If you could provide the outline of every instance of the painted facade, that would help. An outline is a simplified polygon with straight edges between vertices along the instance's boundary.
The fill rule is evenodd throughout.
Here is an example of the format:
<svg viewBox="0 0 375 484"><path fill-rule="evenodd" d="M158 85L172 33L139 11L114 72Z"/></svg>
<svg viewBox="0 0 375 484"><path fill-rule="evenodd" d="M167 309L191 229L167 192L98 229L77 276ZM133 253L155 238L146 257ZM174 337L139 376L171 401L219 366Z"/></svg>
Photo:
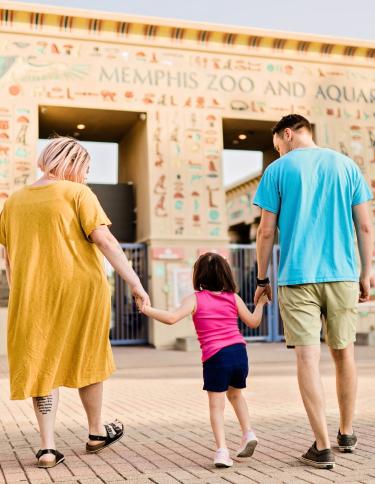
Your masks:
<svg viewBox="0 0 375 484"><path fill-rule="evenodd" d="M56 106L119 110L145 113L147 117L143 130L134 133L131 149L141 153L135 166L124 168L121 179L135 181L138 211L137 239L150 245L150 289L155 303L162 307L172 306L190 288L187 276L198 253L207 249L223 249L228 242L225 194L222 184L221 160L223 145L222 120L235 118L273 121L290 112L298 112L314 122L317 143L347 153L357 162L371 186L375 190L375 43L297 35L183 22L33 5L3 1L0 17L0 197L3 201L13 191L34 180L36 172L36 142L38 138L38 114L40 106ZM160 347L173 345L176 337L193 334L191 324L187 321L170 329L150 322L150 342Z"/></svg>

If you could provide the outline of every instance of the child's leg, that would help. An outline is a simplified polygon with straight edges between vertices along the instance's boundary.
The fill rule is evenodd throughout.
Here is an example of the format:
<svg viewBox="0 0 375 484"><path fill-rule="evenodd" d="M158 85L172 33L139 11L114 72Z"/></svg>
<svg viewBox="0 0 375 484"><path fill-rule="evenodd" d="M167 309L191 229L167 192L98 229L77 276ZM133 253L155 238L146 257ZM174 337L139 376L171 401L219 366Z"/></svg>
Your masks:
<svg viewBox="0 0 375 484"><path fill-rule="evenodd" d="M212 428L216 442L217 448L226 448L224 424L225 395L225 392L212 392L208 391L210 418Z"/></svg>
<svg viewBox="0 0 375 484"><path fill-rule="evenodd" d="M243 434L251 430L250 419L248 408L246 401L242 393L242 390L233 387L229 387L227 393L227 397L233 407L241 427Z"/></svg>

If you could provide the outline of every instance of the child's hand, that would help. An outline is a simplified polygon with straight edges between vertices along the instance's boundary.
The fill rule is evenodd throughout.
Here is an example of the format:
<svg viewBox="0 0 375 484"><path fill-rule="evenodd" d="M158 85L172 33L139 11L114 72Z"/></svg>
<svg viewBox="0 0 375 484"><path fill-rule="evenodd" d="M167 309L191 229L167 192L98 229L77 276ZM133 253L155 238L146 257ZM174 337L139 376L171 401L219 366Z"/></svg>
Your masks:
<svg viewBox="0 0 375 484"><path fill-rule="evenodd" d="M263 305L268 304L269 300L268 295L267 297L266 293L263 293L260 297L258 301L258 304Z"/></svg>

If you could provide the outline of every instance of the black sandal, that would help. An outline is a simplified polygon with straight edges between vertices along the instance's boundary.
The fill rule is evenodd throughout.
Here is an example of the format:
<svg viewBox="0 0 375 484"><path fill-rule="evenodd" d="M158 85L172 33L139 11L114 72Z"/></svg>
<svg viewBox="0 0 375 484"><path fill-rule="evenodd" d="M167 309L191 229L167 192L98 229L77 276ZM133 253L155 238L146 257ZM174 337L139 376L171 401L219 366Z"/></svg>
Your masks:
<svg viewBox="0 0 375 484"><path fill-rule="evenodd" d="M65 459L64 455L62 454L58 451L54 449L41 449L37 452L36 457L38 460L38 467L41 468L50 468L54 467L60 463L62 463ZM39 460L41 456L45 455L47 454L51 454L55 455L55 460L53 461L49 461L44 463L40 463Z"/></svg>
<svg viewBox="0 0 375 484"><path fill-rule="evenodd" d="M121 439L123 437L124 431L123 432L124 427L122 423L118 421L113 422L107 425L104 425L106 430L107 434L106 436L97 435L93 435L89 434L89 440L96 441L100 441L101 443L96 445L92 445L86 442L86 453L97 453Z"/></svg>

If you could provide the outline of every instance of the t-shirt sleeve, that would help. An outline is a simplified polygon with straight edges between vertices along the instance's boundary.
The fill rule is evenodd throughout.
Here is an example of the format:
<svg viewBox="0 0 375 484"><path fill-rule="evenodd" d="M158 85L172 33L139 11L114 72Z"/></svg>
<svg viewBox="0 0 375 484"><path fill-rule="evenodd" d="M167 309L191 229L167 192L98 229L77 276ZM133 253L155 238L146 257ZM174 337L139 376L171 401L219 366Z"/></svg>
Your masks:
<svg viewBox="0 0 375 484"><path fill-rule="evenodd" d="M280 195L278 187L276 182L269 168L267 168L264 173L261 179L253 201L253 204L261 208L274 213L278 215L280 208Z"/></svg>
<svg viewBox="0 0 375 484"><path fill-rule="evenodd" d="M352 206L354 206L368 201L373 198L372 193L363 175L358 168L356 171L356 175L354 184L354 189L352 201Z"/></svg>
<svg viewBox="0 0 375 484"><path fill-rule="evenodd" d="M4 205L0 215L0 244L6 247L6 207L4 203Z"/></svg>
<svg viewBox="0 0 375 484"><path fill-rule="evenodd" d="M105 213L97 197L90 188L86 187L80 192L78 199L78 214L81 227L87 239L91 242L90 235L95 229L102 225L110 226L111 222Z"/></svg>

